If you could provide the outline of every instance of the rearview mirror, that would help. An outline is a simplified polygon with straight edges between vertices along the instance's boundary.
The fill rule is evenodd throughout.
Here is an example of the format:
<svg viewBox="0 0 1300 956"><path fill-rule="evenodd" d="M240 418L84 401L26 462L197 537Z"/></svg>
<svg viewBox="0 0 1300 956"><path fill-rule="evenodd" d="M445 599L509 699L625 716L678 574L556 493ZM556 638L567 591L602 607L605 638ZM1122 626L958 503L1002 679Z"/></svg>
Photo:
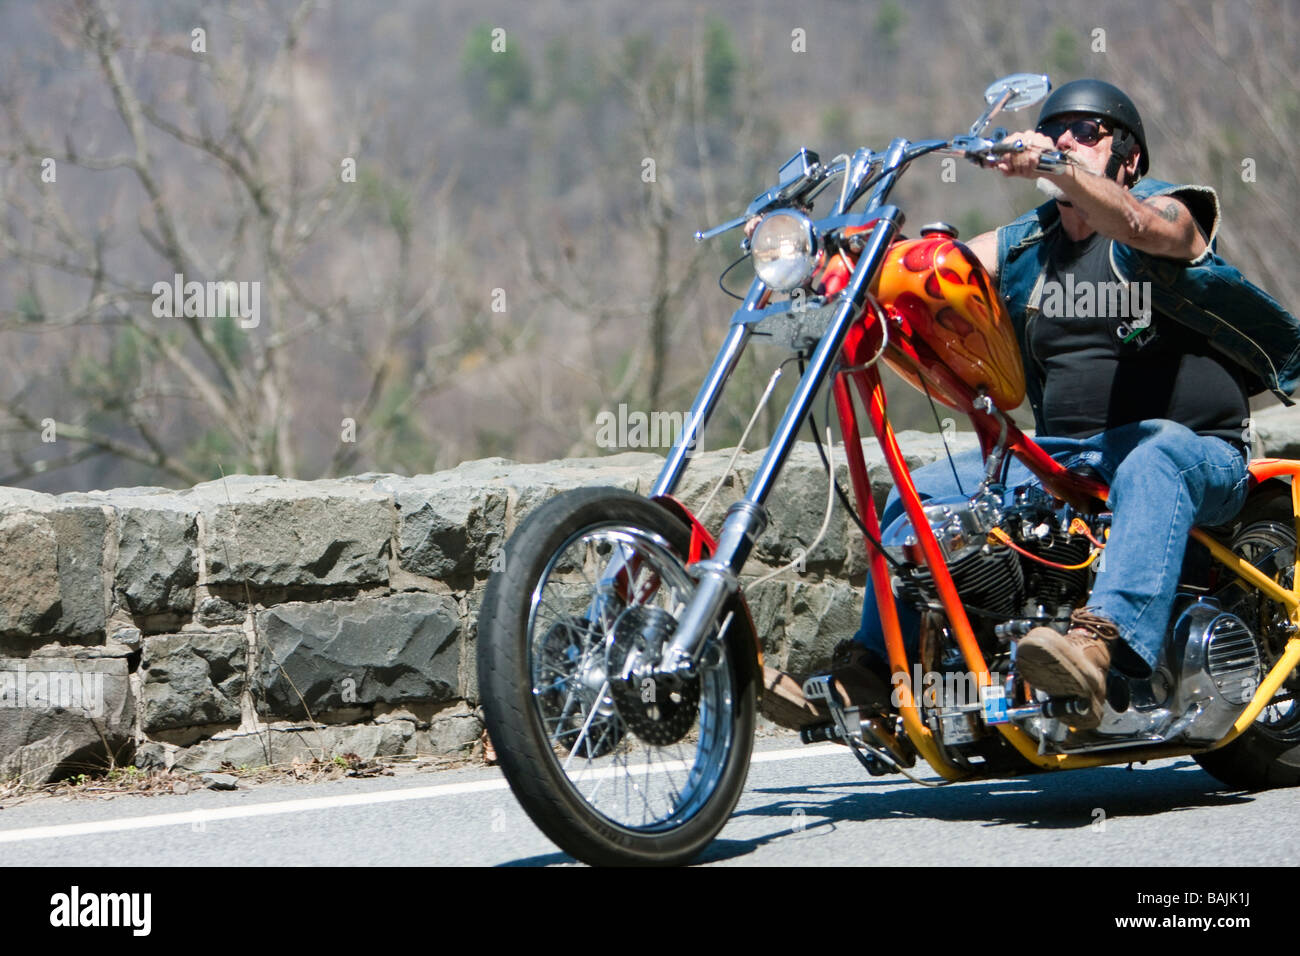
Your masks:
<svg viewBox="0 0 1300 956"><path fill-rule="evenodd" d="M994 116L1001 112L1019 110L1041 101L1051 89L1051 80L1046 74L1017 73L1001 78L985 89L984 96L987 106L984 112L970 128L970 136L979 136Z"/></svg>
<svg viewBox="0 0 1300 956"><path fill-rule="evenodd" d="M1051 88L1050 78L1044 74L1019 73L1004 77L994 82L983 93L985 101L990 107L995 106L1008 94L1005 102L1001 103L1000 110L1007 111L1016 111L1037 103L1046 97Z"/></svg>

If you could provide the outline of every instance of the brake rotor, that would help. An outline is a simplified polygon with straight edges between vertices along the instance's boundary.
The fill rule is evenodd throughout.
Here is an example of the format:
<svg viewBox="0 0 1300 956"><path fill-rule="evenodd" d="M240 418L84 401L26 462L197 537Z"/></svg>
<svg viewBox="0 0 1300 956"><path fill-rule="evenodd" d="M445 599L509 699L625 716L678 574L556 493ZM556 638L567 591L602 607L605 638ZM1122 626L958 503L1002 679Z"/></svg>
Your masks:
<svg viewBox="0 0 1300 956"><path fill-rule="evenodd" d="M654 746L666 746L681 740L694 725L699 710L700 679L696 677L679 684L670 690L650 679L611 680L611 693L623 722L638 738ZM610 659L610 675L621 673L628 654L635 650L646 659L657 660L675 630L676 620L672 615L658 608L636 606L623 611L614 627L615 640Z"/></svg>

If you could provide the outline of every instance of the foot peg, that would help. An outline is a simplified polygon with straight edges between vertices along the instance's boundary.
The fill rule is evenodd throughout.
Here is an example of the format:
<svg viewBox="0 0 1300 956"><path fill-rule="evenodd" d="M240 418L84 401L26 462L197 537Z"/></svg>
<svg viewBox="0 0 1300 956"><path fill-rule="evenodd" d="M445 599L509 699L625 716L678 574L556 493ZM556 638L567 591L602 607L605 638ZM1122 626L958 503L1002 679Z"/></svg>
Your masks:
<svg viewBox="0 0 1300 956"><path fill-rule="evenodd" d="M800 736L802 743L807 744L830 742L848 745L850 747L871 776L879 776L900 771L877 755L874 748L860 739L852 743L846 739L836 722L807 726L801 729Z"/></svg>
<svg viewBox="0 0 1300 956"><path fill-rule="evenodd" d="M1090 716L1091 708L1090 702L1086 698L1072 697L1052 697L1042 702L1041 709L1044 718L1060 719L1068 723L1073 718Z"/></svg>
<svg viewBox="0 0 1300 956"><path fill-rule="evenodd" d="M799 731L801 742L805 744L810 744L828 742L843 742L835 724L829 722L824 724L808 725Z"/></svg>

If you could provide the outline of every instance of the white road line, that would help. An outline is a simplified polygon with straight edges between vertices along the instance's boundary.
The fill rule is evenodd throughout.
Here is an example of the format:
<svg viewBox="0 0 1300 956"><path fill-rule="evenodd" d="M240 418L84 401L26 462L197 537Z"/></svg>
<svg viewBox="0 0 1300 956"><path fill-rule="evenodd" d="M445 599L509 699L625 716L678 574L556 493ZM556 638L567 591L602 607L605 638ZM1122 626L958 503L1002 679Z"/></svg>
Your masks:
<svg viewBox="0 0 1300 956"><path fill-rule="evenodd" d="M370 793L276 801L247 806L146 815L122 819L0 830L0 844L90 835L171 826L191 826L201 823L415 800L507 789L508 785L503 776L494 779ZM833 743L786 750L768 751L752 755L751 764L824 756L830 753L848 753L840 746ZM604 776L625 772L624 768L605 768L581 779L588 781ZM657 771L668 765L653 765L652 769Z"/></svg>

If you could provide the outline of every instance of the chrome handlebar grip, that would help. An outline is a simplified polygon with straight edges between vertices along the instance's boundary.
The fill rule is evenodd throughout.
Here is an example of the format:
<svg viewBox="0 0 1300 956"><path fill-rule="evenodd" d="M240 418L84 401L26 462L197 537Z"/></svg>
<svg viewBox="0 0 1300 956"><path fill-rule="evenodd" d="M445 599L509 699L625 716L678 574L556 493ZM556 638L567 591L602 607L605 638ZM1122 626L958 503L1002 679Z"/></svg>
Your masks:
<svg viewBox="0 0 1300 956"><path fill-rule="evenodd" d="M1039 171L1048 172L1058 172L1072 164L1066 155L1057 149L1043 152L1036 167Z"/></svg>

